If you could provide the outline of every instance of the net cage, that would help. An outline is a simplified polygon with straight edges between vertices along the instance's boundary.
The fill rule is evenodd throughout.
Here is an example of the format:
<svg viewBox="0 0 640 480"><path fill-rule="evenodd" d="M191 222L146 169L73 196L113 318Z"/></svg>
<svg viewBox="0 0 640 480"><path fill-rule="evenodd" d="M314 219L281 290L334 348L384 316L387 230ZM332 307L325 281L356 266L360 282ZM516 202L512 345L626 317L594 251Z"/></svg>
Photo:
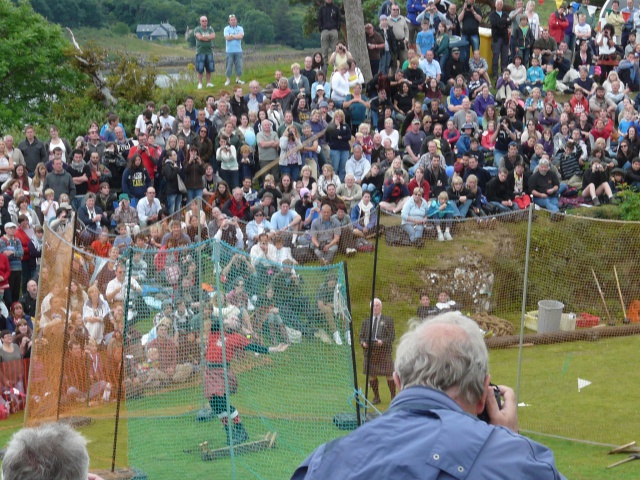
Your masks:
<svg viewBox="0 0 640 480"><path fill-rule="evenodd" d="M625 365L633 361L640 309L638 224L529 210L469 219L426 223L422 238L411 242L398 215L380 214L379 225L364 233L364 242L348 222L340 228L340 248L334 264L318 267L315 251L302 241L310 232L287 232L286 248L297 263L289 266L299 280L293 286L285 281L283 264L251 263L249 225L239 220L219 241L213 238L223 223L218 210L197 200L178 213L141 233L158 241L171 230L171 220L178 220L192 244L169 250L130 247L118 257L127 268L122 313L124 324L121 381L112 384L112 398L121 392L119 433L114 443L118 402L66 399L63 367L65 342L55 338L34 349L48 370L32 360L31 372L46 382L29 386L28 425L46 418L86 415L93 423L87 429L98 458L109 464L115 442L117 464L135 466L153 478L171 478L177 470L186 478L284 478L320 443L345 434L331 422L336 413L356 410L347 404L356 386L373 399L371 380L363 373L364 353L361 344L371 320L371 298L382 300L382 313L394 320L395 345L411 322L454 308L475 319L486 335L493 382L514 386L518 397L520 430L591 442L622 444L632 439L636 373ZM85 236L55 234L55 245L44 252L39 304L57 287L58 304L72 304L68 291L82 261L91 272L87 286L97 281L94 266L105 260L92 256ZM287 336L290 346L285 352L267 352L235 348L229 359L207 358L212 324L217 324L218 342L226 332L225 321L232 323L244 343L275 347ZM164 357L149 357L149 345L159 351L156 328L165 323L175 349L175 369L159 372ZM382 374L379 378L380 411L387 407L391 394ZM222 389L224 400L211 401L211 369L217 368L217 386ZM319 293L334 299L332 313L318 307ZM234 418L240 418L249 438L245 442L241 433L234 439ZM451 232L453 241L438 241L438 226ZM355 358L347 346L346 326L351 325ZM615 403L602 415L603 399L614 393ZM344 346L335 345L332 329L339 331ZM193 312L185 325L178 307ZM279 315L265 315L272 300ZM327 286L329 277L336 286L332 296ZM53 232L46 232L47 244L53 244ZM354 386L353 357L358 374ZM267 448L276 433L275 448ZM368 404L369 417L377 412Z"/></svg>
<svg viewBox="0 0 640 480"><path fill-rule="evenodd" d="M318 267L284 264L252 259L248 253L212 238L176 248L146 249L127 246L123 254L105 258L93 256L81 235L70 227L63 234L46 229L46 249L43 254L36 337L31 370L26 420L29 427L45 421L66 420L81 428L88 439L93 468L129 466L152 479L174 478L179 471L183 478L284 478L319 444L346 433L334 424L334 415L351 409L348 401L353 392L352 350L347 340L351 337L345 272L341 264ZM340 332L341 345L335 344L335 332ZM209 223L203 215L201 230Z"/></svg>

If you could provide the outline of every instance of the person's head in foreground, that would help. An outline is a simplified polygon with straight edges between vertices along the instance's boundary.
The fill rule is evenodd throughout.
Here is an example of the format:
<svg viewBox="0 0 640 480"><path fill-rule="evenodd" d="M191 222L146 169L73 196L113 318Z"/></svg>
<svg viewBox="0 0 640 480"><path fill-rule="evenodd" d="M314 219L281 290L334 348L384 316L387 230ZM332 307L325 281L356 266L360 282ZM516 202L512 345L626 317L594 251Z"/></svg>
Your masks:
<svg viewBox="0 0 640 480"><path fill-rule="evenodd" d="M66 424L58 423L50 423L34 428L25 428L15 433L9 442L2 463L2 480L51 480L55 479L74 480L83 480L99 478L89 474L89 457L86 447L87 441L82 435Z"/></svg>

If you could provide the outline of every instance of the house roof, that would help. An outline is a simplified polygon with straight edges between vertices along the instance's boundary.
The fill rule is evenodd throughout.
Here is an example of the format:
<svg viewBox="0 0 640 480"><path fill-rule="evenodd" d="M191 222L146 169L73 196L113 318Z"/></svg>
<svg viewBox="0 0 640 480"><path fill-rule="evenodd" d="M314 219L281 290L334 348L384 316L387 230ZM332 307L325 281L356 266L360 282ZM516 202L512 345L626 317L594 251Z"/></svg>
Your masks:
<svg viewBox="0 0 640 480"><path fill-rule="evenodd" d="M166 29L161 26L157 26L157 28L150 33L151 38L152 37L167 37L170 35L169 34Z"/></svg>
<svg viewBox="0 0 640 480"><path fill-rule="evenodd" d="M177 33L176 29L171 24L167 23L163 23L159 24L140 24L137 26L136 33L144 33L156 36L163 36L167 34ZM162 31L166 32L163 35Z"/></svg>

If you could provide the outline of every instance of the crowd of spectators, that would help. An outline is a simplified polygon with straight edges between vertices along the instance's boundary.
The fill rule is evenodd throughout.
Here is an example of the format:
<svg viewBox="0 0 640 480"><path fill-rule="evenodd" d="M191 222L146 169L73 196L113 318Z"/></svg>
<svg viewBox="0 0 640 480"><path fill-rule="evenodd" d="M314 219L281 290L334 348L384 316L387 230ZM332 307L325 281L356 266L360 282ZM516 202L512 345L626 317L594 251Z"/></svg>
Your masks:
<svg viewBox="0 0 640 480"><path fill-rule="evenodd" d="M634 23L640 14L631 0L621 12L616 0L599 26L586 1L576 10L560 6L543 25L532 2L518 1L509 14L499 0L490 15L493 75L479 51L479 9L469 0L460 9L439 0L408 1L406 8L391 0L382 4L378 27L364 25L373 79L367 83L346 45L332 33L341 24L328 0L318 16L324 49L291 66L290 76L276 69L273 83L261 86L256 80L207 97L200 106L191 95L173 111L150 100L133 125L123 125L115 111L95 122L81 136L50 126L48 139L39 139L29 124L17 146L10 135L0 141L0 230L0 287L7 310L1 319L23 357L29 357L38 277L42 275L43 225L61 233L77 219L80 246L100 261L75 256L68 293L56 281L44 295L39 326L55 325L71 309L72 348L81 358L104 355L92 385L78 386L70 375L65 392L82 400L109 397L118 350L122 345L124 274L131 268L131 291L141 296L150 278L162 278L159 287L169 289L171 301L144 339L150 347L137 353L137 386L186 379L198 363L186 345L198 345L197 332L211 309L224 303L242 332L276 345L290 338L291 330L322 339L342 344L341 328L329 304L329 286L322 300L304 292L282 299L278 282L296 285L301 281L294 268L303 255L328 265L338 252L350 255L369 249L379 211L398 215L409 242L421 242L427 226L433 225L438 241L453 241L453 219L474 216L481 223L494 214L525 209L532 203L556 213L567 204L615 202L619 189L640 184L638 121L640 73ZM223 265L227 291L201 304L199 272L195 260L178 248L213 237L249 254L232 257ZM126 265L117 260L129 245L140 249ZM159 364L163 374L148 373ZM160 250L150 258L144 249ZM67 293L74 301L62 302Z"/></svg>

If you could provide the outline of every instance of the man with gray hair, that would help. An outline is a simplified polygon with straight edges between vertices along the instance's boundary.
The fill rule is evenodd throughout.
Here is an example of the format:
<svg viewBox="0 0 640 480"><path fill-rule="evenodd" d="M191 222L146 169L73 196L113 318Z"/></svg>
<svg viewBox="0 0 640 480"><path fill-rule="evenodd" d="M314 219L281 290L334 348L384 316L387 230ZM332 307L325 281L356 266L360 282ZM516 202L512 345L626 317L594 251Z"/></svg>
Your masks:
<svg viewBox="0 0 640 480"><path fill-rule="evenodd" d="M394 381L400 392L392 402L386 414L362 426L349 435L323 445L307 458L293 475L291 479L358 478L430 479L451 478L485 479L516 475L519 480L564 479L555 466L553 453L544 446L517 434L518 428L516 398L513 390L505 386L498 386L503 405L499 407L488 375L488 352L478 325L457 311L439 315L418 325L403 336L398 346L395 362ZM476 418L486 408L488 423Z"/></svg>
<svg viewBox="0 0 640 480"><path fill-rule="evenodd" d="M14 148L14 138L10 135L5 135L4 139L5 145L5 152L8 158L12 159L14 164L14 168L18 165L23 165L26 169L26 165L22 151L18 148Z"/></svg>
<svg viewBox="0 0 640 480"><path fill-rule="evenodd" d="M54 479L77 480L103 480L99 476L89 473L89 456L86 448L87 440L79 433L66 424L58 423L52 423L33 428L24 428L13 435L7 447L2 464L2 480L50 480Z"/></svg>

